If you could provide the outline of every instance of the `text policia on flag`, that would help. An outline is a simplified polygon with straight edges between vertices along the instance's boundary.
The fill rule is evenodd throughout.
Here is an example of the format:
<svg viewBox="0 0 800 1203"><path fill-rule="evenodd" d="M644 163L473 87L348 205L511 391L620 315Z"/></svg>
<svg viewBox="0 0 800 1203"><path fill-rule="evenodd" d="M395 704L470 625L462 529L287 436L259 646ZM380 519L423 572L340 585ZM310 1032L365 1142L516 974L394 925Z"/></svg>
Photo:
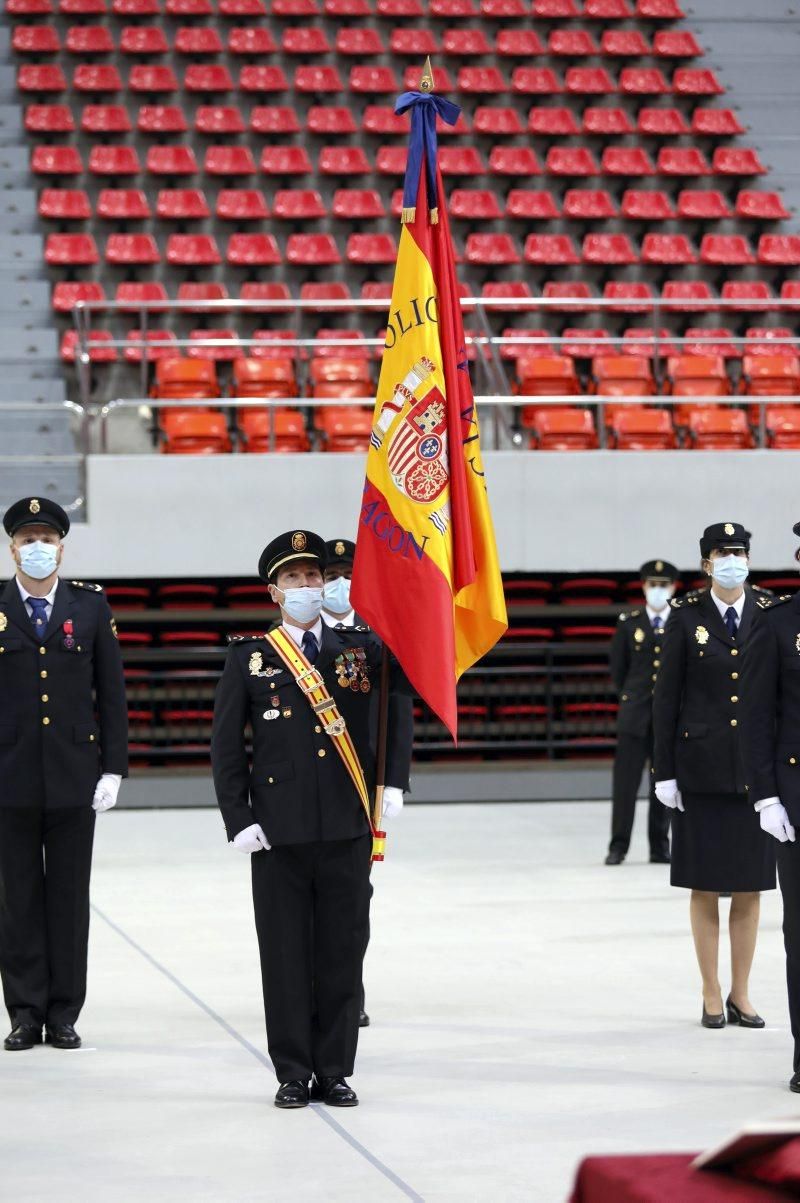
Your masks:
<svg viewBox="0 0 800 1203"><path fill-rule="evenodd" d="M491 649L507 628L507 616L482 460L477 416L470 382L450 231L436 149L436 116L454 125L461 110L443 97L411 91L398 97L395 112L411 112L410 146L403 201L403 220L360 516L351 594L355 610L370 624L396 656L416 691L447 726L454 738L457 734L456 684L462 673Z"/></svg>

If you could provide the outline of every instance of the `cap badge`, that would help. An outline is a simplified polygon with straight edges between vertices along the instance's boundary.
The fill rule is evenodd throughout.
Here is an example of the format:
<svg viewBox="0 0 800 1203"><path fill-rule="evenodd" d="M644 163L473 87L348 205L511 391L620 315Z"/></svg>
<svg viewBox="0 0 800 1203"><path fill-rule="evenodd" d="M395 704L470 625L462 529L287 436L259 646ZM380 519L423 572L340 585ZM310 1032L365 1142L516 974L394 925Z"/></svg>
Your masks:
<svg viewBox="0 0 800 1203"><path fill-rule="evenodd" d="M32 498L29 504L29 511L34 514L38 514L41 508L39 500L35 498Z"/></svg>
<svg viewBox="0 0 800 1203"><path fill-rule="evenodd" d="M301 552L305 550L307 545L306 535L301 530L293 534L291 542L292 547L295 552Z"/></svg>
<svg viewBox="0 0 800 1203"><path fill-rule="evenodd" d="M334 548L335 554L341 556L345 554L345 544L341 541L337 541Z"/></svg>
<svg viewBox="0 0 800 1203"><path fill-rule="evenodd" d="M707 628L699 624L695 631L695 638L697 643L701 645L707 644L709 639L709 634Z"/></svg>
<svg viewBox="0 0 800 1203"><path fill-rule="evenodd" d="M634 632L634 638L637 643L641 643L645 640L645 635L644 631L640 628L636 628Z"/></svg>
<svg viewBox="0 0 800 1203"><path fill-rule="evenodd" d="M250 675L257 676L261 671L263 663L263 657L261 651L256 651L251 654L249 661L249 671Z"/></svg>
<svg viewBox="0 0 800 1203"><path fill-rule="evenodd" d="M657 572L663 571L663 561L657 560L655 564L655 568Z"/></svg>
<svg viewBox="0 0 800 1203"><path fill-rule="evenodd" d="M735 533L735 529L734 525L730 523L726 523L724 526L724 533L729 536L733 536Z"/></svg>

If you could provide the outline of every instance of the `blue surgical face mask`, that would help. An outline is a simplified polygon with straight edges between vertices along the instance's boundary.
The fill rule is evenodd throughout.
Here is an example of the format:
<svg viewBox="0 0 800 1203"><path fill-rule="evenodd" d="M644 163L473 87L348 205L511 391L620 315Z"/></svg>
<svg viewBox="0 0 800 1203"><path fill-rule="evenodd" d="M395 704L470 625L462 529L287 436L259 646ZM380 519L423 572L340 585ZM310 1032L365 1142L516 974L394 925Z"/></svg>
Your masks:
<svg viewBox="0 0 800 1203"><path fill-rule="evenodd" d="M660 586L650 586L645 588L645 596L647 604L652 610L658 612L665 608L671 595L670 587Z"/></svg>
<svg viewBox="0 0 800 1203"><path fill-rule="evenodd" d="M304 624L312 622L319 617L323 603L323 588L302 587L285 590L283 600L280 604L288 616L297 622Z"/></svg>
<svg viewBox="0 0 800 1203"><path fill-rule="evenodd" d="M733 589L743 584L749 574L749 567L746 558L732 554L712 560L712 572L713 578L722 588Z"/></svg>
<svg viewBox="0 0 800 1203"><path fill-rule="evenodd" d="M18 549L21 570L28 576L37 580L44 580L56 571L58 564L58 548L54 545L38 541L33 543L23 545Z"/></svg>
<svg viewBox="0 0 800 1203"><path fill-rule="evenodd" d="M339 577L326 583L324 587L324 603L326 610L336 615L344 615L350 612L350 591L351 581L345 577Z"/></svg>

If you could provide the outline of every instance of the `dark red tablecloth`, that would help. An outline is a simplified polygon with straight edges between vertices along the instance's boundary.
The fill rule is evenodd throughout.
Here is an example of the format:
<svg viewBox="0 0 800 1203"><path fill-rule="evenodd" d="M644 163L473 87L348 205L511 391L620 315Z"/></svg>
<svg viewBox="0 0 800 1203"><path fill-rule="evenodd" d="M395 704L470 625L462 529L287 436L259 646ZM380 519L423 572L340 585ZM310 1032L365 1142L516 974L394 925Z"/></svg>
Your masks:
<svg viewBox="0 0 800 1203"><path fill-rule="evenodd" d="M570 1203L779 1203L786 1203L787 1195L784 1191L739 1180L721 1172L693 1171L689 1167L696 1154L663 1154L657 1155L590 1157L581 1162Z"/></svg>

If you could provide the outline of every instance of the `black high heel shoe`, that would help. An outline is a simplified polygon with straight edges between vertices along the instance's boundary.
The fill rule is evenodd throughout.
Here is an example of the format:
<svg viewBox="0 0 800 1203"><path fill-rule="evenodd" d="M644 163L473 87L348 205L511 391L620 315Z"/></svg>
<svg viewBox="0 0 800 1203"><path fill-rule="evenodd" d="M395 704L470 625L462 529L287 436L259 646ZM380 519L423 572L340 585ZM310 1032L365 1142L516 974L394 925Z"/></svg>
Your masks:
<svg viewBox="0 0 800 1203"><path fill-rule="evenodd" d="M727 1022L732 1025L737 1025L745 1028L760 1029L765 1027L765 1020L757 1014L749 1015L743 1012L734 1004L729 996L726 1002Z"/></svg>
<svg viewBox="0 0 800 1203"><path fill-rule="evenodd" d="M712 1029L719 1029L724 1028L726 1024L725 1016L722 1012L715 1014L709 1014L706 1009L704 1003L701 1021L701 1026Z"/></svg>

